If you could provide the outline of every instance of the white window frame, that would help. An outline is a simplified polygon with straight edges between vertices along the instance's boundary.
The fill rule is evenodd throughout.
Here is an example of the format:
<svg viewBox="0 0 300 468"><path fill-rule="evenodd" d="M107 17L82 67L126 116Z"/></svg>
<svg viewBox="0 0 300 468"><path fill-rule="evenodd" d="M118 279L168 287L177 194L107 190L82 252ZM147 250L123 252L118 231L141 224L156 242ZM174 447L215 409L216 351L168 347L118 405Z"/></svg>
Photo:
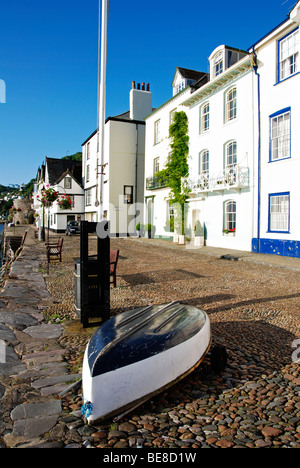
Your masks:
<svg viewBox="0 0 300 468"><path fill-rule="evenodd" d="M236 201L232 200L229 200L224 203L224 230L231 232L235 232L236 230L236 215L237 209L236 211L237 206Z"/></svg>
<svg viewBox="0 0 300 468"><path fill-rule="evenodd" d="M204 133L210 130L210 106L209 102L205 102L207 103L204 103L200 110L200 133Z"/></svg>
<svg viewBox="0 0 300 468"><path fill-rule="evenodd" d="M200 175L204 175L208 176L209 174L209 150L205 149L199 153L199 159L198 174Z"/></svg>
<svg viewBox="0 0 300 468"><path fill-rule="evenodd" d="M226 122L230 122L236 119L237 117L237 88L233 87L226 92L226 116L225 120Z"/></svg>
<svg viewBox="0 0 300 468"><path fill-rule="evenodd" d="M278 82L282 81L294 75L299 72L299 27L278 41Z"/></svg>
<svg viewBox="0 0 300 468"><path fill-rule="evenodd" d="M153 175L155 175L159 170L159 162L160 158L158 157L157 157L153 159Z"/></svg>
<svg viewBox="0 0 300 468"><path fill-rule="evenodd" d="M291 108L287 108L270 115L270 150L269 161L272 162L279 160L286 159L291 157Z"/></svg>
<svg viewBox="0 0 300 468"><path fill-rule="evenodd" d="M268 228L268 232L282 232L286 233L290 231L290 192L285 192L281 193L275 193L269 194L269 205Z"/></svg>
<svg viewBox="0 0 300 468"><path fill-rule="evenodd" d="M174 119L175 113L177 109L176 108L174 109L171 111L170 110L169 117L169 125L172 125L174 123Z"/></svg>
<svg viewBox="0 0 300 468"><path fill-rule="evenodd" d="M64 188L67 189L71 189L72 187L72 178L70 177L65 177L64 182Z"/></svg>
<svg viewBox="0 0 300 468"><path fill-rule="evenodd" d="M213 60L213 76L216 77L220 75L224 72L224 53L223 51L219 51L215 56Z"/></svg>
<svg viewBox="0 0 300 468"><path fill-rule="evenodd" d="M92 204L92 189L87 189L86 192L86 201L85 205L87 206L91 206Z"/></svg>
<svg viewBox="0 0 300 468"><path fill-rule="evenodd" d="M225 169L229 170L235 168L237 164L237 142L236 140L232 140L227 143L226 144L225 149L226 147L225 160Z"/></svg>
<svg viewBox="0 0 300 468"><path fill-rule="evenodd" d="M154 144L156 144L160 143L161 139L160 138L160 119L158 119L158 120L154 122Z"/></svg>

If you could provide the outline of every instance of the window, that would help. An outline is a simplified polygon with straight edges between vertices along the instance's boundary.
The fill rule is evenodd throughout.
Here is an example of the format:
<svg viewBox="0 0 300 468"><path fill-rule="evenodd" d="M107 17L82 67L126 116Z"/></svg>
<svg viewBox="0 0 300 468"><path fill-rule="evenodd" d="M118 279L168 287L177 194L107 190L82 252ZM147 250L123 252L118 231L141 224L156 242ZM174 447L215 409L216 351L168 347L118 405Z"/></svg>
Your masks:
<svg viewBox="0 0 300 468"><path fill-rule="evenodd" d="M223 73L223 52L218 52L214 59L214 65L213 69L214 73L214 77L216 77Z"/></svg>
<svg viewBox="0 0 300 468"><path fill-rule="evenodd" d="M278 81L281 81L293 75L299 71L299 29L297 29L279 41L278 46L278 64L279 62L278 71Z"/></svg>
<svg viewBox="0 0 300 468"><path fill-rule="evenodd" d="M92 191L91 189L87 189L85 195L86 193L86 206L90 206L92 204L91 201L92 195Z"/></svg>
<svg viewBox="0 0 300 468"><path fill-rule="evenodd" d="M290 142L291 138L290 133L290 120L291 116L290 107L283 110L270 116L270 161L275 161L279 159L287 158L291 156L291 151Z"/></svg>
<svg viewBox="0 0 300 468"><path fill-rule="evenodd" d="M153 162L153 175L155 175L159 170L159 157L158 157L154 159Z"/></svg>
<svg viewBox="0 0 300 468"><path fill-rule="evenodd" d="M87 145L87 151L86 158L87 160L90 159L90 141Z"/></svg>
<svg viewBox="0 0 300 468"><path fill-rule="evenodd" d="M232 88L234 89L229 90L226 95L226 121L228 122L233 120L236 119L237 113L237 95L236 88Z"/></svg>
<svg viewBox="0 0 300 468"><path fill-rule="evenodd" d="M166 229L167 231L174 232L174 225L175 213L174 206L168 199L167 202L167 212Z"/></svg>
<svg viewBox="0 0 300 468"><path fill-rule="evenodd" d="M268 232L289 232L289 223L290 201L290 195L287 191L286 193L270 194L269 197L269 221Z"/></svg>
<svg viewBox="0 0 300 468"><path fill-rule="evenodd" d="M227 142L226 149L226 165L225 163L226 169L232 169L236 166L237 162L237 143L236 141L232 141L228 143Z"/></svg>
<svg viewBox="0 0 300 468"><path fill-rule="evenodd" d="M157 120L154 124L154 144L158 144L160 141L160 120Z"/></svg>
<svg viewBox="0 0 300 468"><path fill-rule="evenodd" d="M201 118L200 116L201 121L200 126L200 132L203 133L209 130L210 120L210 106L208 102L201 107Z"/></svg>
<svg viewBox="0 0 300 468"><path fill-rule="evenodd" d="M176 110L177 109L174 109L170 112L169 117L169 125L172 125L174 122L174 118Z"/></svg>
<svg viewBox="0 0 300 468"><path fill-rule="evenodd" d="M71 189L72 187L72 181L71 177L65 177L64 182L64 188L67 189Z"/></svg>
<svg viewBox="0 0 300 468"><path fill-rule="evenodd" d="M127 204L132 204L133 202L133 186L124 186L124 203Z"/></svg>
<svg viewBox="0 0 300 468"><path fill-rule="evenodd" d="M180 93L184 88L185 90L185 82L184 80L180 82L176 87L176 94Z"/></svg>
<svg viewBox="0 0 300 468"><path fill-rule="evenodd" d="M199 155L199 167L198 169L199 175L203 174L208 175L209 173L209 151L207 150L203 150Z"/></svg>
<svg viewBox="0 0 300 468"><path fill-rule="evenodd" d="M224 231L229 232L235 232L236 230L236 202L234 201L226 201L224 207Z"/></svg>
<svg viewBox="0 0 300 468"><path fill-rule="evenodd" d="M90 167L88 164L86 167L86 182L89 182L90 172Z"/></svg>

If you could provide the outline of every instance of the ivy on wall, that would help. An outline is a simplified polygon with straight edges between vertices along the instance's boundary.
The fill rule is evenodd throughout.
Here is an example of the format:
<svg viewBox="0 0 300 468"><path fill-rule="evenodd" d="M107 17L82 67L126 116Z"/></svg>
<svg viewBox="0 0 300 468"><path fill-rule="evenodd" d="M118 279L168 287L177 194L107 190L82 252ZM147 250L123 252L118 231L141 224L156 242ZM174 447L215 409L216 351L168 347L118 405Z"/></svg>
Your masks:
<svg viewBox="0 0 300 468"><path fill-rule="evenodd" d="M169 136L171 140L170 147L171 149L164 169L155 174L156 177L161 180L167 180L167 184L170 189L169 203L172 205L180 206L180 213L177 215L184 221L184 205L188 197L188 190L182 186L182 178L186 178L189 174L188 157L189 147L188 124L188 119L186 114L183 110L179 112L175 112L173 122L169 128Z"/></svg>

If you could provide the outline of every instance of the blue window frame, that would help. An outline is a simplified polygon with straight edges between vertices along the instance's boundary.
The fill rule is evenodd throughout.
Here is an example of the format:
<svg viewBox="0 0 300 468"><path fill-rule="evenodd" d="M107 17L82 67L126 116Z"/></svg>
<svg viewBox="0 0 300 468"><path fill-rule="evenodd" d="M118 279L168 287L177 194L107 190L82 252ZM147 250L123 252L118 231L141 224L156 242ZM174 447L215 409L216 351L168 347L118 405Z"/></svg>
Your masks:
<svg viewBox="0 0 300 468"><path fill-rule="evenodd" d="M292 108L288 107L277 112L269 116L270 122L270 142L269 161L272 162L283 159L290 158L291 156L291 109Z"/></svg>
<svg viewBox="0 0 300 468"><path fill-rule="evenodd" d="M278 62L277 83L283 81L299 72L299 28L297 28L288 34L278 41Z"/></svg>
<svg viewBox="0 0 300 468"><path fill-rule="evenodd" d="M269 194L269 202L268 225L268 232L286 233L290 231L290 192L283 192L281 193L277 193Z"/></svg>

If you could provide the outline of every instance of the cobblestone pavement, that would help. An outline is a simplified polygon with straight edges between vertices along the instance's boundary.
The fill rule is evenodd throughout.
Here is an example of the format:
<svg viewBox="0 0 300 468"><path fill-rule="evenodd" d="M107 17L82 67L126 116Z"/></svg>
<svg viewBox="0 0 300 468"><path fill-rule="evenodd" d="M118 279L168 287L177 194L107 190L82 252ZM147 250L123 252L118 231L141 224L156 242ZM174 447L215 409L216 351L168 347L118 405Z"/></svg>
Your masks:
<svg viewBox="0 0 300 468"><path fill-rule="evenodd" d="M10 368L0 367L1 382L0 387L0 443L4 447L37 447L136 448L218 448L247 447L251 448L300 447L300 386L299 363L293 362L299 355L299 287L300 259L281 259L242 252L206 248L197 250L150 239L111 239L111 247L120 249L116 288L111 288L111 315L143 305L164 303L175 299L199 307L208 313L212 325L213 343L225 345L228 353L228 365L222 374L213 373L208 357L199 368L173 387L152 399L117 422L110 420L94 426L86 426L81 414L82 396L80 386L57 399L61 391L80 376L83 353L93 329L83 330L74 312L74 258L79 256L79 237L64 238L63 263L50 265L49 276L46 269L44 245L30 236L24 252L14 265L10 277L0 295L0 338L7 346Z"/></svg>

